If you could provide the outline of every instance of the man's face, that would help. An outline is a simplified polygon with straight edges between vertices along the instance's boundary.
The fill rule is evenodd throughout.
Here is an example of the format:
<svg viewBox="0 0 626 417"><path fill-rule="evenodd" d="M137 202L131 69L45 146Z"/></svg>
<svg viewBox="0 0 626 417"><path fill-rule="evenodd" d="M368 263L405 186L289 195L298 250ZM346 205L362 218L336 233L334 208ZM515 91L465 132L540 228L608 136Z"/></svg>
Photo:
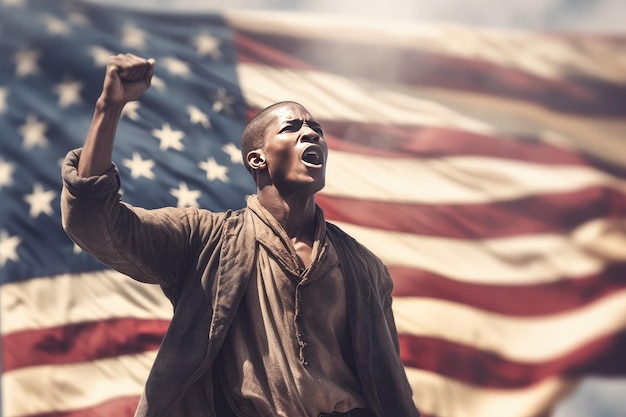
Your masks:
<svg viewBox="0 0 626 417"><path fill-rule="evenodd" d="M281 192L313 194L323 188L325 183L325 172L328 153L328 148L321 127L306 109L296 104L287 104L274 110L274 118L268 125L265 132L265 141L262 149L266 160L268 171L273 183Z"/></svg>

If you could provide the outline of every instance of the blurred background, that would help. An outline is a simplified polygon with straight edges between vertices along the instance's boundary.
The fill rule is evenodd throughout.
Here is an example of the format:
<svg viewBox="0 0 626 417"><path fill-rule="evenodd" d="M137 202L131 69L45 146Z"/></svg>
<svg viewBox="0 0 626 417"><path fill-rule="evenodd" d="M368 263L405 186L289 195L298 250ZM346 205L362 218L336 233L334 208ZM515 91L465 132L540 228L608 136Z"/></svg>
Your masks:
<svg viewBox="0 0 626 417"><path fill-rule="evenodd" d="M308 1L270 0L238 0L228 1L222 0L207 2L188 0L175 1L171 0L139 0L133 3L133 7L156 10L185 11L199 11L233 9L316 12L347 17L359 17L414 22L445 22L501 28L534 29L541 30L591 31L598 33L622 33L626 30L623 18L624 14L624 2L617 0L532 0L520 2L500 2L492 0L443 0L437 1L415 0L394 0L390 2L313 0ZM110 0L109 4L127 5L123 0ZM95 2L100 0L89 0Z"/></svg>
<svg viewBox="0 0 626 417"><path fill-rule="evenodd" d="M255 111L283 98L297 97L324 123L337 159L328 175L337 178L319 199L329 218L343 226L390 264L396 287L398 325L418 405L427 416L452 417L550 416L555 417L626 417L625 288L626 134L626 3L621 0L528 0L521 2L462 0L366 2L361 1L219 0L134 0L130 14L110 7L130 7L124 0L89 0L96 10L75 2L0 1L0 127L4 133L0 145L0 299L3 358L2 417L68 416L128 397L131 401L117 409L130 412L138 387L105 395L106 400L72 394L72 402L54 397L77 389L62 373L96 379L94 371L70 369L74 364L116 356L85 345L85 337L120 335L119 320L106 331L94 328L121 319L111 313L76 314L78 299L117 290L134 319L129 328L145 336L143 341L120 341L116 349L153 352L166 325L169 306L153 291L118 286L118 278L63 239L58 210L58 163L66 151L81 144L102 77L102 55L126 50L157 57L157 79L144 102L129 109L121 133L140 139L120 145L116 157L124 178L124 197L141 206L196 205L216 210L244 204L244 196L254 191L232 151L245 120ZM383 217L393 209L411 227L362 222L367 210ZM104 274L106 286L78 290L85 274ZM150 355L138 359L142 368L127 379L140 386L150 362ZM183 40L199 34L209 35L194 44L199 60L182 48ZM357 172L364 164L387 178L377 181ZM115 385L117 366L128 367L122 361L101 377ZM142 192L156 176L162 182L150 196ZM484 335L470 321L486 322L494 334ZM72 81L83 80L81 98L72 95ZM111 37L130 21L138 31ZM478 279L466 269L496 268ZM198 162L182 152L217 156ZM59 390L48 394L41 386L42 379ZM63 38L63 47L53 52L55 35ZM188 172L190 163L202 167L197 177ZM62 22L80 33L66 35ZM497 282L501 273L512 278L510 283ZM210 144L197 139L210 130ZM45 243L50 255L30 241ZM101 309L116 298L94 303ZM79 59L78 47L92 49ZM534 319L555 324L542 328ZM387 53L388 39L397 52ZM409 153L420 163L405 161ZM290 71L271 72L282 65ZM83 23L92 22L93 34Z"/></svg>

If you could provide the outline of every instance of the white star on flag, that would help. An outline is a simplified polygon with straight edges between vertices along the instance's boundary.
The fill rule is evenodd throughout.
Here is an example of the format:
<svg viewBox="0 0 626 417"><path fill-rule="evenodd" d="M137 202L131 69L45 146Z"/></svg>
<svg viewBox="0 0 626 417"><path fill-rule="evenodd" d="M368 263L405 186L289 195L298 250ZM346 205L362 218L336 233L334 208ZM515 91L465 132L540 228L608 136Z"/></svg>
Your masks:
<svg viewBox="0 0 626 417"><path fill-rule="evenodd" d="M218 38L214 37L207 33L203 32L193 38L193 43L196 47L197 53L201 56L210 56L217 60L221 58L221 52L219 48L220 42Z"/></svg>
<svg viewBox="0 0 626 417"><path fill-rule="evenodd" d="M175 57L169 56L161 59L161 64L171 75L182 76L188 76L191 71L190 70L189 65L185 62Z"/></svg>
<svg viewBox="0 0 626 417"><path fill-rule="evenodd" d="M21 238L18 236L9 236L6 230L0 230L0 267L2 267L10 260L16 262L18 261L17 248L21 243Z"/></svg>
<svg viewBox="0 0 626 417"><path fill-rule="evenodd" d="M239 163L243 164L243 157L240 149L236 147L233 143L228 143L222 147L222 151L229 155L230 159L232 163Z"/></svg>
<svg viewBox="0 0 626 417"><path fill-rule="evenodd" d="M144 31L133 26L125 25L121 30L121 43L126 47L131 48L140 49L144 48L146 43L145 39L146 35Z"/></svg>
<svg viewBox="0 0 626 417"><path fill-rule="evenodd" d="M199 207L199 204L197 200L201 197L201 192L197 190L190 190L185 182L181 182L178 189L172 188L170 191L171 195L177 198L177 207Z"/></svg>
<svg viewBox="0 0 626 417"><path fill-rule="evenodd" d="M186 107L190 118L190 122L194 124L200 124L207 129L211 128L210 118L197 107L193 105L190 105Z"/></svg>
<svg viewBox="0 0 626 417"><path fill-rule="evenodd" d="M68 14L68 20L73 23L80 26L87 26L90 22L90 20L85 15L81 13L76 11L73 11Z"/></svg>
<svg viewBox="0 0 626 417"><path fill-rule="evenodd" d="M184 146L181 142L185 135L183 131L173 130L168 123L164 123L161 129L156 129L152 130L152 135L160 140L159 150L165 151L170 148L174 148L175 150L182 151L184 150Z"/></svg>
<svg viewBox="0 0 626 417"><path fill-rule="evenodd" d="M0 159L0 190L4 186L8 186L12 184L12 175L15 169L15 165L9 162L5 162L4 160Z"/></svg>
<svg viewBox="0 0 626 417"><path fill-rule="evenodd" d="M82 100L80 94L83 86L81 82L77 81L71 81L67 80L54 86L54 91L59 97L58 103L61 108L66 108L74 104L80 104Z"/></svg>
<svg viewBox="0 0 626 417"><path fill-rule="evenodd" d="M40 214L53 215L52 202L58 194L52 190L45 191L41 184L35 184L34 186L33 193L24 196L24 200L30 205L30 211L29 213L32 218L37 218Z"/></svg>
<svg viewBox="0 0 626 417"><path fill-rule="evenodd" d="M71 29L69 25L62 20L52 15L44 15L43 20L46 26L48 33L55 35L66 36L71 33Z"/></svg>
<svg viewBox="0 0 626 417"><path fill-rule="evenodd" d="M212 156L205 161L199 163L199 167L206 172L208 181L219 180L223 182L228 182L229 180L227 175L228 171L228 167L218 164L217 162Z"/></svg>
<svg viewBox="0 0 626 417"><path fill-rule="evenodd" d="M6 87L0 87L0 113L4 113L6 110L6 105L9 92L8 88Z"/></svg>
<svg viewBox="0 0 626 417"><path fill-rule="evenodd" d="M20 7L25 5L26 0L2 0L2 4L5 6L11 6Z"/></svg>
<svg viewBox="0 0 626 417"><path fill-rule="evenodd" d="M140 120L139 119L138 109L140 108L140 102L138 101L132 101L127 103L126 104L122 110L122 116L128 117L130 119L134 121Z"/></svg>
<svg viewBox="0 0 626 417"><path fill-rule="evenodd" d="M123 159L123 165L130 169L130 173L132 178L136 179L142 177L142 176L151 180L155 178L155 176L151 169L154 167L154 161L149 159L145 160L136 152L134 152L131 159Z"/></svg>
<svg viewBox="0 0 626 417"><path fill-rule="evenodd" d="M74 243L73 248L73 253L75 254L79 254L83 252L83 251L78 245Z"/></svg>
<svg viewBox="0 0 626 417"><path fill-rule="evenodd" d="M99 46L94 46L89 49L89 53L94 60L95 66L106 66L108 60L114 53L107 49Z"/></svg>
<svg viewBox="0 0 626 417"><path fill-rule="evenodd" d="M155 75L155 76L152 77L151 83L151 87L153 87L157 90L162 91L166 89L166 85L162 78L159 77Z"/></svg>
<svg viewBox="0 0 626 417"><path fill-rule="evenodd" d="M21 78L23 78L29 75L36 74L40 71L38 63L38 60L40 56L40 52L33 50L20 50L13 55L13 60L16 64L16 75Z"/></svg>
<svg viewBox="0 0 626 417"><path fill-rule="evenodd" d="M232 115L233 113L232 106L236 100L234 98L228 95L227 91L220 86L215 94L215 98L213 103L212 110L217 113L223 112L226 114Z"/></svg>
<svg viewBox="0 0 626 417"><path fill-rule="evenodd" d="M31 114L27 116L26 123L18 128L18 130L23 138L23 146L27 149L32 149L37 146L45 147L49 143L44 133L47 129L47 124L37 120L36 116Z"/></svg>

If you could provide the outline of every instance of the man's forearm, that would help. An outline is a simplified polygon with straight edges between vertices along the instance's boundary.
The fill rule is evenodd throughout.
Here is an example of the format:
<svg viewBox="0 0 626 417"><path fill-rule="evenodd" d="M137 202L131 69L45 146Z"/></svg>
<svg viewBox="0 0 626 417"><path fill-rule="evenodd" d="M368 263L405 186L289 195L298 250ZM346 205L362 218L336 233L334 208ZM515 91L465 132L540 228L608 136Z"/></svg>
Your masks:
<svg viewBox="0 0 626 417"><path fill-rule="evenodd" d="M105 103L103 99L99 99L96 105L92 121L81 156L78 167L78 174L82 177L86 177L102 175L110 169L112 161L112 152L115 135L123 106L118 106Z"/></svg>
<svg viewBox="0 0 626 417"><path fill-rule="evenodd" d="M150 85L154 70L155 61L151 59L146 59L130 54L121 54L109 57L102 93L96 104L92 121L78 166L78 174L82 177L88 177L101 175L107 172L111 166L113 145L117 128L124 105L130 101L137 100Z"/></svg>

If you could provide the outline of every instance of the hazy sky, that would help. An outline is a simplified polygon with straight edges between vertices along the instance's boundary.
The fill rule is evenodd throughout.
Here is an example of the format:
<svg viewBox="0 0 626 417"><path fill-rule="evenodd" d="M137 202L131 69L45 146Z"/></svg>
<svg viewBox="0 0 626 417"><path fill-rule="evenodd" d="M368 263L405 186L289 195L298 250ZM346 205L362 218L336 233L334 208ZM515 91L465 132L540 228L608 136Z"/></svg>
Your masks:
<svg viewBox="0 0 626 417"><path fill-rule="evenodd" d="M157 8L182 11L232 9L295 10L358 16L417 21L442 21L498 27L507 27L537 29L559 29L626 33L626 0L425 0L208 0L133 0L133 7ZM128 0L107 0L109 4L129 4ZM90 0L103 2L103 0Z"/></svg>

